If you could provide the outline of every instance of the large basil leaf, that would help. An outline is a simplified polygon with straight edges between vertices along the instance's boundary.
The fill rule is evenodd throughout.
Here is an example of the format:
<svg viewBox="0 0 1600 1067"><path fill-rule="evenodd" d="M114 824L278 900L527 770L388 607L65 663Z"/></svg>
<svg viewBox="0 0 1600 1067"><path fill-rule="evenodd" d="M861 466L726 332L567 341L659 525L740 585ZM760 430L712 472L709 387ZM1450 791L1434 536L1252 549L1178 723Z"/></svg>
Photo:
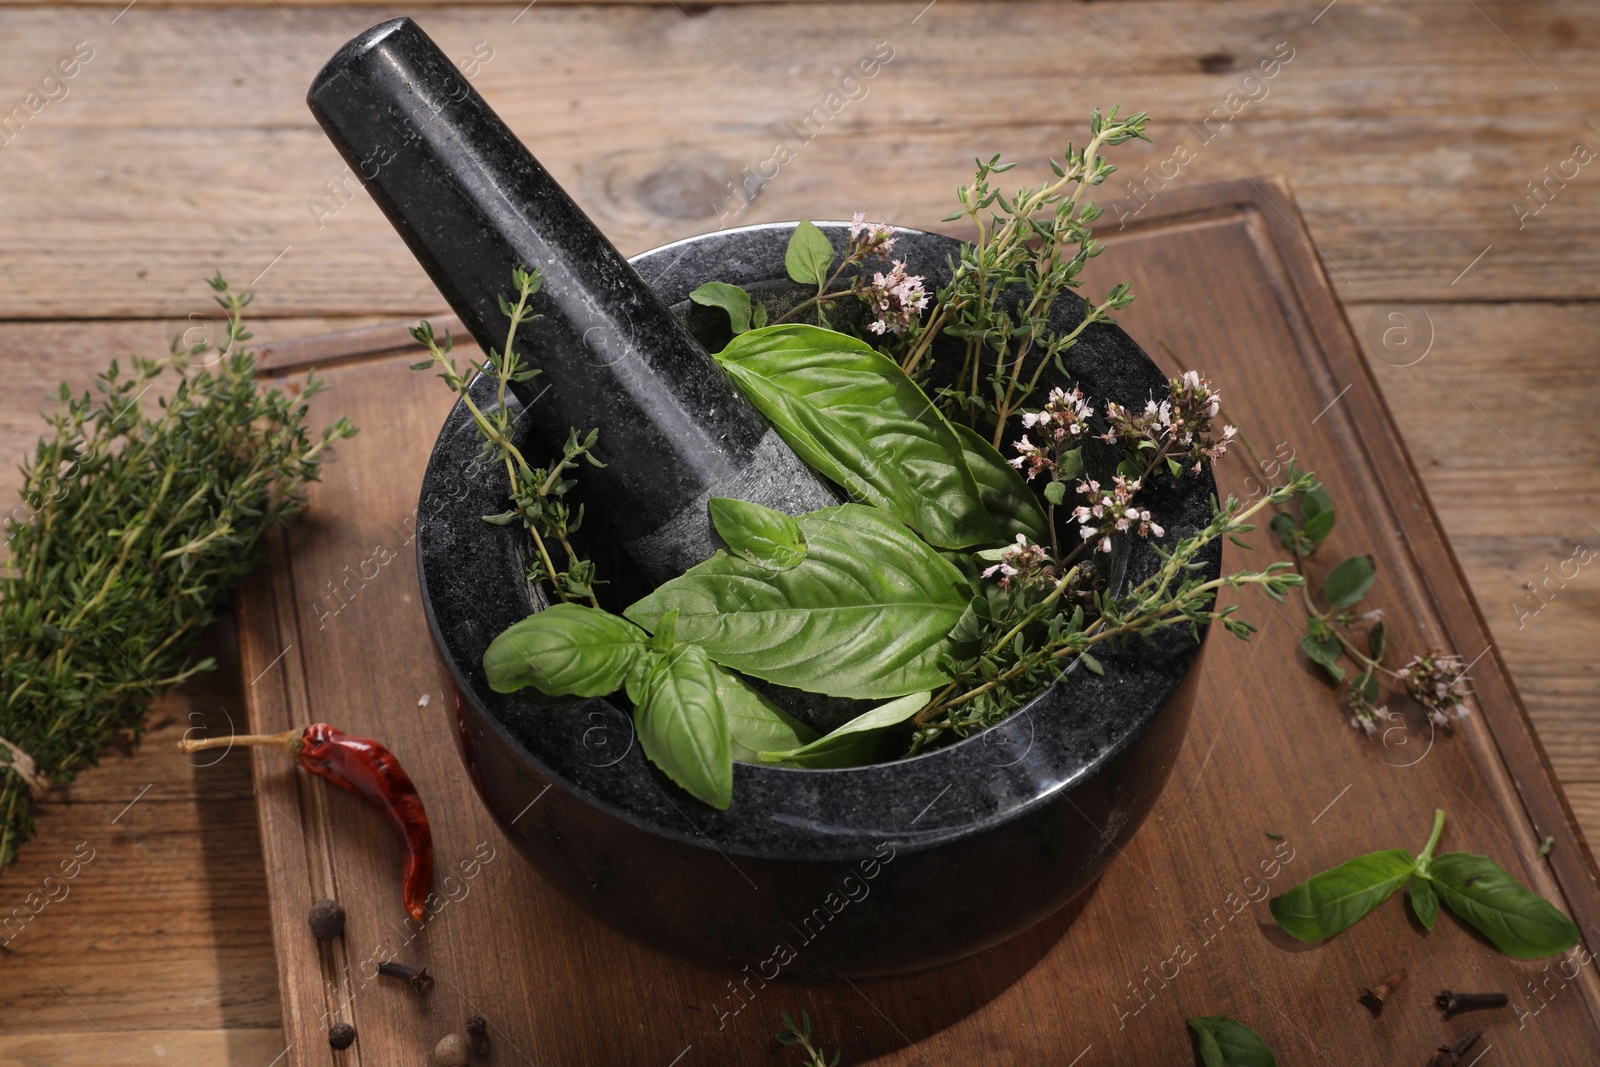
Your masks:
<svg viewBox="0 0 1600 1067"><path fill-rule="evenodd" d="M1006 540L1014 540L1016 533L1024 533L1034 544L1049 544L1049 534L1045 512L1020 473L1008 463L990 443L975 431L961 423L950 423L963 449L963 457L976 483L981 501Z"/></svg>
<svg viewBox="0 0 1600 1067"><path fill-rule="evenodd" d="M1200 1054L1205 1067L1276 1067L1276 1058L1261 1037L1250 1028L1226 1016L1215 1015L1188 1019L1188 1025L1197 1035Z"/></svg>
<svg viewBox="0 0 1600 1067"><path fill-rule="evenodd" d="M732 760L729 726L718 687L718 669L699 647L680 644L667 653L656 652L627 678L627 693L634 704L636 732L645 755L690 794L722 811L731 804Z"/></svg>
<svg viewBox="0 0 1600 1067"><path fill-rule="evenodd" d="M1431 930L1435 924L1438 908L1438 898L1428 877L1418 872L1408 880L1408 895L1412 911L1425 929Z"/></svg>
<svg viewBox="0 0 1600 1067"><path fill-rule="evenodd" d="M731 498L712 498L709 502L709 512L716 531L732 552L754 562L783 570L802 562L806 555L806 543L795 520L787 514L753 503Z"/></svg>
<svg viewBox="0 0 1600 1067"><path fill-rule="evenodd" d="M737 336L715 359L806 463L857 497L884 508L937 547L955 549L1002 541L1001 532L990 518L957 433L897 364L854 337L807 325L785 324L754 330Z"/></svg>
<svg viewBox="0 0 1600 1067"><path fill-rule="evenodd" d="M1301 941L1313 941L1333 936L1354 924L1394 893L1415 872L1415 859L1403 850L1393 849L1357 857L1329 870L1322 872L1271 901L1269 907L1275 919L1284 930Z"/></svg>
<svg viewBox="0 0 1600 1067"><path fill-rule="evenodd" d="M1545 899L1522 885L1516 878L1485 856L1460 852L1443 854L1431 860L1427 869L1440 898L1448 909L1472 925L1506 955L1526 960L1554 955L1574 947L1580 941L1580 931L1570 918Z"/></svg>
<svg viewBox="0 0 1600 1067"><path fill-rule="evenodd" d="M908 695L870 710L844 724L823 737L801 747L793 747L786 751L764 751L759 754L760 762L780 763L809 768L833 768L865 765L881 761L885 756L885 747L891 739L891 728L904 722L927 704L932 692L922 692Z"/></svg>
<svg viewBox="0 0 1600 1067"><path fill-rule="evenodd" d="M554 605L511 625L491 642L482 659L489 686L496 692L509 693L530 685L546 695L604 696L621 688L629 672L649 648L648 636L638 627L622 618L591 607L567 603Z"/></svg>
<svg viewBox="0 0 1600 1067"><path fill-rule="evenodd" d="M654 629L667 611L678 609L677 639L699 645L717 662L748 675L813 692L864 699L887 699L937 687L947 680L937 663L949 646L948 636L971 597L960 571L882 511L862 505L845 505L800 516L797 520L809 549L805 561L781 573L720 552L629 607L624 614L647 629Z"/></svg>
<svg viewBox="0 0 1600 1067"><path fill-rule="evenodd" d="M805 745L817 737L814 731L782 710L733 672L721 667L716 667L716 685L728 723L733 760L750 763L759 762L760 752L776 749L789 749Z"/></svg>

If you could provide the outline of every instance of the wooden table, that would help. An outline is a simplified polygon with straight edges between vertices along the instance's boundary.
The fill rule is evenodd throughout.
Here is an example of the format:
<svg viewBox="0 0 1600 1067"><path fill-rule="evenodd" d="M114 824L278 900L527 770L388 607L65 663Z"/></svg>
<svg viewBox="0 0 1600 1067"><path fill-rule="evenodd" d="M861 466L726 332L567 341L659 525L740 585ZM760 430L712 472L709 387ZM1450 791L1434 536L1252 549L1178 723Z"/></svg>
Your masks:
<svg viewBox="0 0 1600 1067"><path fill-rule="evenodd" d="M864 211L902 223L935 227L975 153L1034 159L1079 139L1089 109L1114 102L1154 113L1153 143L1127 149L1109 193L1150 197L1186 183L1277 171L1291 179L1316 249L1375 365L1388 400L1574 806L1600 840L1600 725L1592 717L1600 595L1589 567L1563 585L1558 565L1600 538L1592 354L1600 337L1600 183L1587 164L1600 148L1592 48L1600 12L1575 5L1475 1L1405 4L1180 3L557 6L410 9L625 252L725 224ZM177 9L119 2L78 7L7 6L0 14L0 112L23 108L0 136L0 313L8 387L0 393L0 455L21 455L58 378L83 387L109 356L158 350L207 303L199 278L216 269L257 291L258 338L282 338L439 310L439 298L309 118L301 96L322 59L354 32L396 11L295 6ZM244 760L200 771L168 755L192 714L239 717L245 689L225 626L209 639L224 669L158 703L144 747L53 793L42 807L39 837L0 878L0 904L22 898L83 841L95 851L67 898L43 911L0 959L0 1064L270 1064L284 1050L251 787ZM794 155L745 205L726 185L758 171L783 141ZM843 80L882 41L894 54L871 81ZM39 79L75 50L80 62L65 87ZM7 462L0 497L14 497L18 478Z"/></svg>

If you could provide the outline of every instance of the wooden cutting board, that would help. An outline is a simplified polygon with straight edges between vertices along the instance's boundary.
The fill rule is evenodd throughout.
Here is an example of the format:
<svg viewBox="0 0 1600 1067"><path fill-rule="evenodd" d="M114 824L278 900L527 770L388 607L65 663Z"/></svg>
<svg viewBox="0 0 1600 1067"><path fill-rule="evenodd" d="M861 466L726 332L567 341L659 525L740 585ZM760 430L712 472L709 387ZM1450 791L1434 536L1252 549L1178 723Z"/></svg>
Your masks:
<svg viewBox="0 0 1600 1067"><path fill-rule="evenodd" d="M412 536L421 471L451 398L438 380L405 369L416 356L401 325L277 344L261 353L268 375L296 375L314 364L332 388L312 401L313 421L349 414L362 432L338 450L303 519L273 543L270 562L238 595L237 613L251 729L270 732L321 719L382 739L403 759L424 795L435 829L441 906L420 931L404 924L397 885L399 850L375 814L271 752L252 752L291 1064L423 1064L436 1040L479 1012L491 1022L489 1064L799 1064L799 1055L775 1042L779 1010L811 1013L821 1041L851 1064L1178 1064L1195 1062L1186 1017L1227 1013L1259 1030L1284 1064L1426 1064L1437 1046L1476 1026L1485 1031L1468 1062L1593 1065L1600 1049L1600 983L1585 953L1539 963L1508 960L1448 915L1425 935L1395 898L1348 933L1317 947L1294 942L1272 924L1264 899L1358 852L1422 845L1436 806L1451 813L1442 848L1486 853L1573 914L1591 943L1600 943L1600 895L1590 855L1325 276L1286 184L1263 178L1163 192L1119 231L1109 211L1089 293L1127 277L1139 296L1123 323L1161 361L1160 341L1221 384L1227 410L1266 454L1289 455L1319 472L1338 504L1338 525L1315 566L1368 551L1380 573L1369 603L1387 607L1392 647L1404 654L1439 645L1472 659L1477 713L1452 735L1432 736L1413 708L1405 728L1374 742L1349 729L1333 695L1297 652L1302 614L1252 595L1241 610L1262 628L1250 644L1213 634L1188 742L1156 811L1095 887L1054 919L979 958L911 979L827 986L771 985L679 964L615 936L542 883L505 842L475 796L454 750L452 695L420 609ZM1443 1021L1431 1001L1441 989L1508 992L1511 1007ZM320 946L306 933L305 910L321 896L341 899L350 915L343 942ZM424 998L372 972L383 958L427 965L438 983ZM1410 976L1377 1019L1357 1002L1362 989L1403 968ZM1216 473L1225 493L1256 488L1247 458L1230 455ZM1230 570L1281 558L1259 534L1254 553L1228 547ZM324 1038L331 1020L354 1023L357 1046L335 1055Z"/></svg>

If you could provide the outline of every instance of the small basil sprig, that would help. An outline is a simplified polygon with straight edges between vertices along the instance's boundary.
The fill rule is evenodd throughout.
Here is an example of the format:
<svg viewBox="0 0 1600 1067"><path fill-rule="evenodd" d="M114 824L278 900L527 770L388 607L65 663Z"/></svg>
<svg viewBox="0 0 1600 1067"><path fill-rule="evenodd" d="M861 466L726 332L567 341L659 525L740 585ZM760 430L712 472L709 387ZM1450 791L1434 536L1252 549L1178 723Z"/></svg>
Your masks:
<svg viewBox="0 0 1600 1067"><path fill-rule="evenodd" d="M1263 1040L1254 1030L1226 1016L1215 1015L1188 1019L1188 1025L1195 1032L1201 1058L1205 1067L1277 1067L1275 1057Z"/></svg>
<svg viewBox="0 0 1600 1067"><path fill-rule="evenodd" d="M1299 940L1312 941L1334 936L1360 920L1404 885L1409 885L1410 907L1425 929L1432 929L1440 903L1474 927L1509 957L1531 959L1554 955L1576 946L1581 934L1570 918L1485 856L1459 852L1432 855L1445 825L1445 812L1438 809L1427 845L1415 858L1398 849L1362 855L1315 876L1271 901L1269 908L1281 927Z"/></svg>
<svg viewBox="0 0 1600 1067"><path fill-rule="evenodd" d="M813 732L778 709L733 673L714 663L703 648L676 640L677 611L666 612L656 623L653 636L631 622L599 609L570 603L552 605L507 628L492 641L482 660L488 683L495 692L508 693L530 686L548 696L600 697L624 688L634 707L635 728L644 754L685 791L720 810L731 804L734 759L754 760L757 754L779 746L800 747L816 739Z"/></svg>
<svg viewBox="0 0 1600 1067"><path fill-rule="evenodd" d="M709 511L715 529L731 551L753 563L764 564L781 571L794 567L806 558L807 548L804 536L795 520L787 514L752 503L732 498L711 498L709 502Z"/></svg>

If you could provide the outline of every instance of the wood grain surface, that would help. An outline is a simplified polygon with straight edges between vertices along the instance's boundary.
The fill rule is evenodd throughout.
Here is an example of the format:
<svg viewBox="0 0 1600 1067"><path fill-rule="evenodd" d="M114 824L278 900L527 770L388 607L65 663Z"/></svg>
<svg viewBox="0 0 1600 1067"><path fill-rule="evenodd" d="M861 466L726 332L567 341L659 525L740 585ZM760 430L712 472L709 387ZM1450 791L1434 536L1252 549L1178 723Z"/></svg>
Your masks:
<svg viewBox="0 0 1600 1067"><path fill-rule="evenodd" d="M845 214L859 206L910 225L934 225L973 153L1037 156L1078 135L1089 107L1112 100L1156 114L1152 147L1136 146L1119 181L1174 158L1180 138L1200 149L1156 198L1204 180L1273 171L1288 175L1331 280L1580 820L1600 834L1600 727L1593 715L1600 602L1591 574L1530 589L1596 536L1596 313L1593 167L1564 182L1547 177L1593 134L1595 9L1575 3L1236 3L956 4L552 7L426 7L418 16L451 54L469 60L480 41L495 51L473 80L626 252L716 226L728 182L759 162L879 39L893 42L897 56L731 222ZM199 278L217 268L257 289L260 337L288 338L437 310L442 304L364 195L336 195L342 167L303 109L303 91L325 52L394 8L308 10L298 5L165 10L145 0L132 8L13 5L0 12L0 112L23 104L49 66L87 40L96 56L0 150L0 356L9 378L0 395L0 448L15 457L30 445L58 378L83 388L109 356L161 350L206 304ZM61 906L44 912L0 960L0 1063L268 1064L283 1051L248 776L225 763L204 776L168 757L192 710L238 714L249 680L226 671L157 704L149 743L49 798L37 843L0 877L0 897L19 900L82 841L107 842ZM1287 39L1296 57L1223 127L1214 117L1251 68ZM1420 363L1383 333L1398 310L1433 345ZM1541 213L1519 221L1531 181L1547 181ZM0 497L14 498L18 476L0 463Z"/></svg>

